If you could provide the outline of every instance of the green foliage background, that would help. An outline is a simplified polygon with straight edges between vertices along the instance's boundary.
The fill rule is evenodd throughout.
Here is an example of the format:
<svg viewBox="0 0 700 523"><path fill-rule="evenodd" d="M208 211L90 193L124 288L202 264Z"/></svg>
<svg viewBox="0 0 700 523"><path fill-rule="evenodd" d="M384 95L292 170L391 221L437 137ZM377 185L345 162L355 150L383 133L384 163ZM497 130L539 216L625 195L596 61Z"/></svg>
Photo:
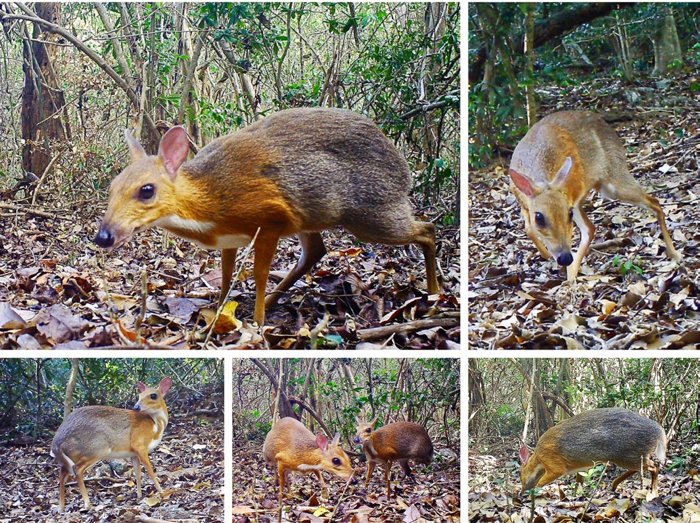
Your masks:
<svg viewBox="0 0 700 523"><path fill-rule="evenodd" d="M136 385L140 380L150 386L157 385L163 377L170 376L174 382L167 399L169 406L180 398L201 398L201 394L223 393L223 371L224 361L220 359L170 359L138 358L128 359L84 358L79 361L79 373L74 398L75 407L90 405L107 405L131 409L138 397ZM71 371L70 359L0 359L0 430L35 435L52 432L62 422L66 388ZM223 414L223 396L220 409Z"/></svg>

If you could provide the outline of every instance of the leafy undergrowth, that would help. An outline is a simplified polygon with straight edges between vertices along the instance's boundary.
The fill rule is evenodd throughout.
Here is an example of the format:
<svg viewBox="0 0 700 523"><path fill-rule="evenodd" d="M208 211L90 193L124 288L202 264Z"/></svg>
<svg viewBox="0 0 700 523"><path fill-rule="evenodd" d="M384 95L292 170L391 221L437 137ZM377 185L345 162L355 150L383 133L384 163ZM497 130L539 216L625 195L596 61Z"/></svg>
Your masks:
<svg viewBox="0 0 700 523"><path fill-rule="evenodd" d="M392 497L388 498L383 480L384 472L381 466L377 467L368 488L363 487L366 465L351 457L356 473L347 486L343 480L324 473L330 499L322 499L318 481L313 474L306 475L291 473L291 487L284 502L283 521L318 523L330 521L360 523L389 522L460 522L460 488L459 449L441 449L437 447L432 465L411 465L415 478L415 483L403 479L403 474L396 463L392 471ZM278 489L274 472L263 460L260 445L244 446L235 449L233 475L234 523L272 523L278 520Z"/></svg>
<svg viewBox="0 0 700 523"><path fill-rule="evenodd" d="M640 477L637 473L621 483L615 493L609 489L610 484L622 471L611 465L599 483L603 465L596 468L586 479L582 485L578 486L572 476L565 476L551 484L540 489L536 489L535 514L532 519L532 499L520 495L519 464L516 460L517 449L492 447L490 452L498 452L498 456L471 451L469 461L469 521L542 522L605 521L622 521L635 522L652 521L679 522L700 521L700 475L698 471L700 461L696 452L694 457L687 457L687 451L692 445L686 442L685 449L679 448L669 457L659 476L659 497L651 497L649 472L645 474L644 486L640 485ZM671 471L672 464L678 466Z"/></svg>
<svg viewBox="0 0 700 523"><path fill-rule="evenodd" d="M566 283L566 274L551 260L544 261L525 232L519 206L510 191L506 166L470 172L469 194L470 214L469 239L469 347L480 349L671 349L700 348L700 122L697 118L700 106L697 101L676 110L652 108L661 96L672 102L674 91L683 91L683 80L669 87L641 89L643 107L626 107L622 101L624 88L608 79L612 86L583 84L564 90L550 89L540 115L564 109L588 109L617 114L623 123L613 124L627 146L629 167L641 184L661 202L677 250L684 257L681 265L668 259L655 216L649 211L593 195L584 208L596 228L592 250L585 259L575 285ZM579 235L576 227L573 246L578 246ZM588 101L596 94L596 104Z"/></svg>
<svg viewBox="0 0 700 523"><path fill-rule="evenodd" d="M158 494L146 472L142 471L143 498L138 499L130 460L118 460L98 463L86 476L86 485L93 508L86 511L74 477L69 479L66 490L66 511L62 515L58 511L58 468L49 454L52 434L34 441L14 435L0 434L0 507L0 522L85 523L107 522L128 523L138 521L143 517L172 521L186 520L204 522L223 522L224 516L223 478L224 474L223 417L172 414L161 445L149 454L164 493Z"/></svg>
<svg viewBox="0 0 700 523"><path fill-rule="evenodd" d="M219 252L201 250L192 244L157 231L141 233L114 252L105 253L91 243L100 211L83 205L79 208L52 209L47 215L31 214L35 208L13 204L11 211L2 211L5 225L0 232L0 347L7 349L172 348L342 348L449 348L459 348L459 235L457 229L440 230L439 261L444 279L445 294L429 296L424 290L425 272L422 254L415 247L356 246L349 235L335 230L326 233L326 244L331 252L268 312L263 331L251 323L255 291L252 276L252 255L246 260L230 296L231 302L216 322L216 330L210 333L221 281ZM296 240L282 240L273 264L271 278L279 280L297 261L300 250ZM141 317L142 297L146 297L146 313ZM145 293L142 276L146 270Z"/></svg>

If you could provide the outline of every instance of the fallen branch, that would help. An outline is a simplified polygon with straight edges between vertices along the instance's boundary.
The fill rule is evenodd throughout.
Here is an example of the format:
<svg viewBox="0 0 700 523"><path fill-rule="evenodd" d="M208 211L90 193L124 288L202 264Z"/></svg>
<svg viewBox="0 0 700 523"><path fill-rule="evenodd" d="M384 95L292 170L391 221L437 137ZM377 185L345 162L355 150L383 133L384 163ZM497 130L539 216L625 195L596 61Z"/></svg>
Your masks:
<svg viewBox="0 0 700 523"><path fill-rule="evenodd" d="M624 246L625 242L625 238L618 238L614 239L601 242L595 243L589 247L593 250L605 250L612 247L620 247Z"/></svg>
<svg viewBox="0 0 700 523"><path fill-rule="evenodd" d="M380 339L393 334L409 334L421 330L437 327L451 328L459 325L460 321L459 317L440 317L442 318L423 319L412 321L412 322L358 330L356 333L359 340L366 341Z"/></svg>
<svg viewBox="0 0 700 523"><path fill-rule="evenodd" d="M72 218L62 217L57 215L49 212L22 206L10 204L0 203L0 209L4 209L17 211L39 216L50 219L67 220Z"/></svg>
<svg viewBox="0 0 700 523"><path fill-rule="evenodd" d="M179 350L183 347L179 347L162 344L157 344L147 343L145 344L119 344L100 346L90 347L89 350L161 350Z"/></svg>

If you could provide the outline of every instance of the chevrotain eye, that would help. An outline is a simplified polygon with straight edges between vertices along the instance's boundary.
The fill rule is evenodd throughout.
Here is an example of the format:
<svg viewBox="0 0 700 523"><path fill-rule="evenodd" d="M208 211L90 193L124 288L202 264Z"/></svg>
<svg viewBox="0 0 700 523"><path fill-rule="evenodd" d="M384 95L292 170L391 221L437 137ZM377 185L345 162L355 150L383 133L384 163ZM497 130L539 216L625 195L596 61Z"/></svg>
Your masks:
<svg viewBox="0 0 700 523"><path fill-rule="evenodd" d="M572 207L569 211L569 220L572 221L573 219L573 209Z"/></svg>
<svg viewBox="0 0 700 523"><path fill-rule="evenodd" d="M536 212L535 214L535 218L536 224L540 227L545 227L546 224L544 215L540 212Z"/></svg>
<svg viewBox="0 0 700 523"><path fill-rule="evenodd" d="M139 189L138 198L139 200L144 201L149 200L153 198L155 194L155 188L153 184L146 184Z"/></svg>
<svg viewBox="0 0 700 523"><path fill-rule="evenodd" d="M370 433L372 429L370 428L369 428L365 430L366 433Z"/></svg>
<svg viewBox="0 0 700 523"><path fill-rule="evenodd" d="M156 400L158 397L156 393L154 393L150 395L150 397L152 400Z"/></svg>
<svg viewBox="0 0 700 523"><path fill-rule="evenodd" d="M338 458L336 457L332 459L332 461L333 465L338 466L342 465L341 464L341 460Z"/></svg>

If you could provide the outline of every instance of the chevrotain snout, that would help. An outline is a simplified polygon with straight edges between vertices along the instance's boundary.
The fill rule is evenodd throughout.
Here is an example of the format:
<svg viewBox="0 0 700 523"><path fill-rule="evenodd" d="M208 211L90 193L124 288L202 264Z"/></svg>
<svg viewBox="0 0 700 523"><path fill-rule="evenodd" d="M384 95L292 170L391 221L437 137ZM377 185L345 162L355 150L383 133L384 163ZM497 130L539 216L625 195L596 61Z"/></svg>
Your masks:
<svg viewBox="0 0 700 523"><path fill-rule="evenodd" d="M115 239L114 235L107 229L102 226L93 241L99 246L103 248L108 248L114 245Z"/></svg>

